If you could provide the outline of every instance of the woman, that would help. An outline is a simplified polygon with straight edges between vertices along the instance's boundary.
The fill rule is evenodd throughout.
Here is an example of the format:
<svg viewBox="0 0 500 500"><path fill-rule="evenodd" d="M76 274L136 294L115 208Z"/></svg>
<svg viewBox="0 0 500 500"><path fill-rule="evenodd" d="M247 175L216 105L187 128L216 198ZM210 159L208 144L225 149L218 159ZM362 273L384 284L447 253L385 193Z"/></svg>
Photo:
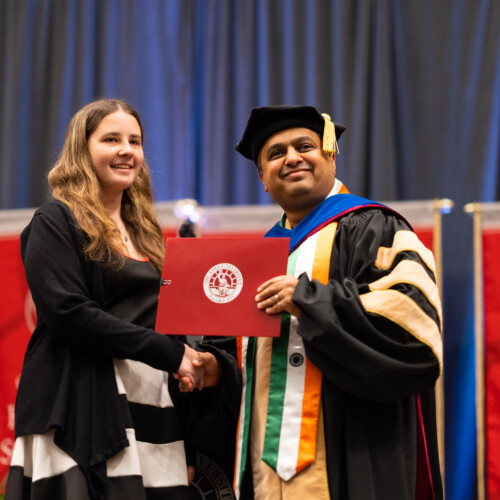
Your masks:
<svg viewBox="0 0 500 500"><path fill-rule="evenodd" d="M123 101L103 99L89 104L76 113L68 127L61 156L48 175L53 198L38 210L21 235L21 251L27 279L37 310L37 324L27 349L16 402L16 439L5 499L95 499L188 498L187 466L181 429L169 390L175 387L167 372L175 374L190 385L188 390L205 385L204 374L196 365L197 353L181 340L156 333L154 327L164 248L162 232L153 212L150 176L143 152L143 129L137 112Z"/></svg>

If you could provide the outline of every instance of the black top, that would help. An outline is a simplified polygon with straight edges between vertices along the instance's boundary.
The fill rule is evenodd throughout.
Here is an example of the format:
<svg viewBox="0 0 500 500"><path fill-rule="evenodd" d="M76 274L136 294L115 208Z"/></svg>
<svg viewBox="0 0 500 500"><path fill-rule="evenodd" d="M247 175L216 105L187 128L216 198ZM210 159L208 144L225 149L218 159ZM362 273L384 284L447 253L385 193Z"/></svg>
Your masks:
<svg viewBox="0 0 500 500"><path fill-rule="evenodd" d="M78 463L87 478L91 495L100 499L105 487L106 460L128 445L113 366L113 358L138 360L160 370L176 372L184 354L184 345L178 340L117 317L110 312L110 306L119 298L108 292L117 286L117 276L106 267L84 257L82 249L86 242L85 234L77 227L71 211L63 202L51 200L35 212L33 219L21 234L21 252L28 282L37 311L37 323L26 352L17 396L15 430L16 436L44 433L55 427L55 443ZM151 264L139 263L146 270Z"/></svg>
<svg viewBox="0 0 500 500"><path fill-rule="evenodd" d="M110 273L108 288L106 292L109 313L128 322L148 328L154 328L157 308L161 274L149 261L141 261L127 258L123 267L116 271Z"/></svg>

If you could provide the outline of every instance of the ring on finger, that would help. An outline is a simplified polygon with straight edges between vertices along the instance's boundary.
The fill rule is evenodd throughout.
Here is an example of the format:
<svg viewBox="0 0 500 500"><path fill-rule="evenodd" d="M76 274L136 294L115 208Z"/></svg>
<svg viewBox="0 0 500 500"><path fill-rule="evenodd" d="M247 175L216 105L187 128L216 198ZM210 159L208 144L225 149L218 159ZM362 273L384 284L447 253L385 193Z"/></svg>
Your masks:
<svg viewBox="0 0 500 500"><path fill-rule="evenodd" d="M280 300L278 294L276 294L275 297L275 302L276 304L279 303Z"/></svg>

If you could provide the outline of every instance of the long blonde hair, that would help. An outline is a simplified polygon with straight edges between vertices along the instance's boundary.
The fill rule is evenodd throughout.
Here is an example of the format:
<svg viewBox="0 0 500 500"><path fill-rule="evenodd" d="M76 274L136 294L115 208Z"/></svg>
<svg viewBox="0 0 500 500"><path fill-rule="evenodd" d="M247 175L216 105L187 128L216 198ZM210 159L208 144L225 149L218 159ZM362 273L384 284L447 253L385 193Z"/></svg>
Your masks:
<svg viewBox="0 0 500 500"><path fill-rule="evenodd" d="M52 196L68 205L72 211L79 226L88 237L89 241L84 250L85 255L93 261L102 262L117 268L121 267L125 261L123 253L124 247L118 228L105 209L101 201L101 187L93 167L88 147L88 140L99 124L108 114L121 110L135 117L140 127L142 140L144 135L142 124L138 113L128 104L123 101L114 99L100 99L85 106L74 115L68 126L62 151L56 163L47 176L52 192ZM162 230L154 214L150 172L145 160L138 176L132 185L123 192L121 207L121 215L133 242L137 250L148 257L153 265L161 272L164 255L164 244Z"/></svg>

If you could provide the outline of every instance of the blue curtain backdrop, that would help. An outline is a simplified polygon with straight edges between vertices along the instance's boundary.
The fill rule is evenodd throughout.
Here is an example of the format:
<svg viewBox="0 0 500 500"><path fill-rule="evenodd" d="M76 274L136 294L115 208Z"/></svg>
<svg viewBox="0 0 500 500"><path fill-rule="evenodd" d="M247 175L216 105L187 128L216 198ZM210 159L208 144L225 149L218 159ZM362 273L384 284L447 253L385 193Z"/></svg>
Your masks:
<svg viewBox="0 0 500 500"><path fill-rule="evenodd" d="M444 221L445 388L446 400L446 485L448 498L469 500L475 497L474 377L472 324L473 320L471 283L472 269L471 222L461 211L467 201L497 201L499 190L500 64L500 2L493 0L177 0L1 0L0 11L0 209L35 207L47 198L46 173L56 159L69 118L79 107L102 95L127 99L141 113L146 131L145 153L151 166L157 201L191 197L206 205L269 203L252 166L233 150L252 107L270 104L313 104L347 126L337 165L338 175L354 193L379 200L451 198L457 207Z"/></svg>

